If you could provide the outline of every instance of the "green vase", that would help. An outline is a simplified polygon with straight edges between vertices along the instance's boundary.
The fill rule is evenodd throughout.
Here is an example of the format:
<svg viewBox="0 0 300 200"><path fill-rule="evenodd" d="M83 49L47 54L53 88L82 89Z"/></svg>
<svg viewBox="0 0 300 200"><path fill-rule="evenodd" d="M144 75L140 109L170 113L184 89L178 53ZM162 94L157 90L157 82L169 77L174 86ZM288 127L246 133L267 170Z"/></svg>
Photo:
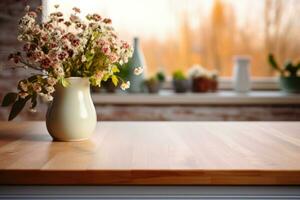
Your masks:
<svg viewBox="0 0 300 200"><path fill-rule="evenodd" d="M293 76L291 77L280 77L280 86L283 91L290 93L300 93L300 77Z"/></svg>
<svg viewBox="0 0 300 200"><path fill-rule="evenodd" d="M144 91L144 80L146 68L146 65L143 53L140 46L139 38L135 37L134 40L134 50L132 58L130 58L128 63L127 65L129 69L129 74L130 88L127 90L131 93L139 93ZM133 72L136 67L143 67L143 73L139 75L135 75Z"/></svg>

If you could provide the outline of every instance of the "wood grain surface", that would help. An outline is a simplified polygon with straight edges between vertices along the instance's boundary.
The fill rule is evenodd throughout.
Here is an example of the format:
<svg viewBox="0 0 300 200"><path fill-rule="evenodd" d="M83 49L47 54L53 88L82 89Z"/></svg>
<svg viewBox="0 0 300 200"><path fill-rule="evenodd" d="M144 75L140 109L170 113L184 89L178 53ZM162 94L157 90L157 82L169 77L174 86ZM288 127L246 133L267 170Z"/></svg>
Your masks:
<svg viewBox="0 0 300 200"><path fill-rule="evenodd" d="M97 124L97 128L92 138L86 141L69 143L65 142L53 142L47 132L44 122L0 122L0 184L34 184L57 185L300 185L300 122L294 122L101 122Z"/></svg>

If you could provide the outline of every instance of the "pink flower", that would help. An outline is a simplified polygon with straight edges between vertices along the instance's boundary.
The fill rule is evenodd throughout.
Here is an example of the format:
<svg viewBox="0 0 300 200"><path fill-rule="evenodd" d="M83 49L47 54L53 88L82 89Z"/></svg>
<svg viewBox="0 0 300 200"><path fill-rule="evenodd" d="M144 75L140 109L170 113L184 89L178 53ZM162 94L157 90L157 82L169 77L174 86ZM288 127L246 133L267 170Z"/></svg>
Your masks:
<svg viewBox="0 0 300 200"><path fill-rule="evenodd" d="M112 22L112 20L108 18L106 18L102 21L107 24L111 24Z"/></svg>
<svg viewBox="0 0 300 200"><path fill-rule="evenodd" d="M100 21L102 19L100 15L96 14L93 14L92 17L92 19L96 21Z"/></svg>
<svg viewBox="0 0 300 200"><path fill-rule="evenodd" d="M71 44L75 47L76 47L80 44L80 40L78 39L73 39L72 41L71 39Z"/></svg>
<svg viewBox="0 0 300 200"><path fill-rule="evenodd" d="M16 62L16 64L20 62L21 58L21 53L19 52L15 54L10 54L8 58L10 60L14 61L15 64Z"/></svg>
<svg viewBox="0 0 300 200"><path fill-rule="evenodd" d="M55 43L50 43L49 45L49 49L50 47L52 49L57 47L58 45Z"/></svg>
<svg viewBox="0 0 300 200"><path fill-rule="evenodd" d="M51 13L50 16L61 17L63 16L63 13L61 12L53 12L55 13Z"/></svg>
<svg viewBox="0 0 300 200"><path fill-rule="evenodd" d="M126 42L122 41L122 47L126 49L127 49L131 46Z"/></svg>
<svg viewBox="0 0 300 200"><path fill-rule="evenodd" d="M32 11L31 11L27 13L28 15L29 16L33 18L36 18L37 16L36 12Z"/></svg>
<svg viewBox="0 0 300 200"><path fill-rule="evenodd" d="M42 89L40 84L38 83L33 83L32 86L33 90L37 93L41 92Z"/></svg>
<svg viewBox="0 0 300 200"><path fill-rule="evenodd" d="M42 41L46 42L47 40L48 42L48 37L47 36L43 36L41 37Z"/></svg>
<svg viewBox="0 0 300 200"><path fill-rule="evenodd" d="M72 10L76 13L80 13L81 12L79 8L75 7L73 7Z"/></svg>
<svg viewBox="0 0 300 200"><path fill-rule="evenodd" d="M104 46L106 43L107 42L101 39L99 40L97 40L96 43L98 46Z"/></svg>
<svg viewBox="0 0 300 200"><path fill-rule="evenodd" d="M100 72L97 72L95 76L97 80L98 79L102 79L104 75L103 71L98 71Z"/></svg>
<svg viewBox="0 0 300 200"><path fill-rule="evenodd" d="M80 21L78 16L72 14L69 19L71 20L69 21L76 23L74 22L79 22Z"/></svg>
<svg viewBox="0 0 300 200"><path fill-rule="evenodd" d="M70 49L66 52L68 52L68 56L71 57L74 55L74 51L71 49Z"/></svg>
<svg viewBox="0 0 300 200"><path fill-rule="evenodd" d="M58 58L59 60L63 60L67 57L67 53L64 51L58 54Z"/></svg>
<svg viewBox="0 0 300 200"><path fill-rule="evenodd" d="M106 45L102 46L101 50L103 54L108 55L111 53L111 50L109 45L108 44L104 44Z"/></svg>
<svg viewBox="0 0 300 200"><path fill-rule="evenodd" d="M41 60L39 59L43 56L42 55L41 51L36 51L32 53L30 58L35 61Z"/></svg>
<svg viewBox="0 0 300 200"><path fill-rule="evenodd" d="M53 28L53 25L50 23L46 23L45 22L44 27L49 30Z"/></svg>
<svg viewBox="0 0 300 200"><path fill-rule="evenodd" d="M51 61L47 56L46 58L42 59L41 62L42 67L46 69L50 67Z"/></svg>
<svg viewBox="0 0 300 200"><path fill-rule="evenodd" d="M117 62L118 58L118 57L115 53L111 53L109 56L110 61L113 63Z"/></svg>
<svg viewBox="0 0 300 200"><path fill-rule="evenodd" d="M25 99L29 94L26 92L20 92L19 94L20 98Z"/></svg>
<svg viewBox="0 0 300 200"><path fill-rule="evenodd" d="M70 21L67 21L63 23L68 27L72 24L71 23Z"/></svg>
<svg viewBox="0 0 300 200"><path fill-rule="evenodd" d="M23 50L25 51L29 51L30 49L30 43L26 43L25 45L24 43Z"/></svg>

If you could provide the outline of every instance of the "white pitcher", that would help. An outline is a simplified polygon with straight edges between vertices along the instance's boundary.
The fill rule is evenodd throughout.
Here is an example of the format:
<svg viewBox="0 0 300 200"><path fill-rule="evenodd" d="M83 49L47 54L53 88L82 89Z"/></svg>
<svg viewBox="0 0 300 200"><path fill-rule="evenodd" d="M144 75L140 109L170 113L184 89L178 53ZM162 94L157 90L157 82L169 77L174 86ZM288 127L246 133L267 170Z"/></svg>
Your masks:
<svg viewBox="0 0 300 200"><path fill-rule="evenodd" d="M97 118L95 108L91 98L90 91L90 84L88 78L76 77L71 77L66 79L70 84L67 88L60 85L57 86L55 92L53 101L50 105L47 112L46 119L46 123L49 134L53 137L54 140L65 141L78 141L88 139L94 131L97 123Z"/></svg>
<svg viewBox="0 0 300 200"><path fill-rule="evenodd" d="M234 58L234 62L233 81L233 87L236 92L245 93L249 91L250 91L251 87L250 74L250 58L246 56L238 56Z"/></svg>

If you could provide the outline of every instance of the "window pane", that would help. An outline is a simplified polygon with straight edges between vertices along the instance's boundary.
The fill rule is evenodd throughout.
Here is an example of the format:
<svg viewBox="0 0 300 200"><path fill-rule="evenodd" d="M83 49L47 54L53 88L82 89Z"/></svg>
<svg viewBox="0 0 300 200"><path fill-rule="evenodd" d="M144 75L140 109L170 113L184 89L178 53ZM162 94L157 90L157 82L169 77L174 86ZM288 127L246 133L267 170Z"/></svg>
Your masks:
<svg viewBox="0 0 300 200"><path fill-rule="evenodd" d="M80 7L84 14L91 12L98 12L105 16L111 17L114 25L123 38L131 40L135 36L140 37L143 50L146 58L149 74L154 74L157 70L164 69L168 74L177 69L187 70L192 64L200 64L209 69L217 69L221 76L231 76L232 68L232 59L234 55L249 55L252 59L252 67L251 72L253 76L273 76L274 74L267 62L267 55L272 52L281 64L287 59L299 59L300 45L300 24L299 20L300 14L300 1L296 0L176 0L93 0L86 1L78 0L52 0L46 1L48 13L52 9L54 4L60 4L65 13L74 6Z"/></svg>

